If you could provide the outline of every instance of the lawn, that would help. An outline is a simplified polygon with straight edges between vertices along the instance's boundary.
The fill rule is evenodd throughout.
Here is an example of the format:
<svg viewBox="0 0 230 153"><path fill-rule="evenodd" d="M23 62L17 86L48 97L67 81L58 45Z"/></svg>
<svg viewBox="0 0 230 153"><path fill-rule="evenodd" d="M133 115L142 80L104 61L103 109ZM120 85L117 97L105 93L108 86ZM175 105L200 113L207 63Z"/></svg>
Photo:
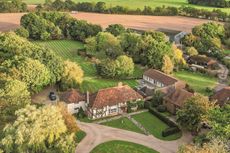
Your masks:
<svg viewBox="0 0 230 153"><path fill-rule="evenodd" d="M115 140L113 141L111 141L103 143L95 147L90 153L158 153L158 152L152 149L139 144L134 143L130 142Z"/></svg>
<svg viewBox="0 0 230 153"><path fill-rule="evenodd" d="M230 50L224 50L224 54L226 55L230 55Z"/></svg>
<svg viewBox="0 0 230 153"><path fill-rule="evenodd" d="M209 76L205 74L198 73L185 71L178 71L180 72L175 72L174 75L177 78L184 81L195 90L195 91L204 95L208 95L211 93L209 93L205 90L207 87L212 88L214 88L217 83L217 78Z"/></svg>
<svg viewBox="0 0 230 153"><path fill-rule="evenodd" d="M162 140L166 140L170 141L171 140L175 140L181 137L181 132L179 133L174 134L167 137L162 137L162 131L169 127L168 126L168 125L161 121L160 119L148 112L144 112L144 113L137 114L132 116L134 119L144 126L144 128L150 132L153 136Z"/></svg>
<svg viewBox="0 0 230 153"><path fill-rule="evenodd" d="M80 88L81 91L84 92L88 90L90 92L95 92L99 90L99 89L116 86L119 82L124 82L122 83L127 84L131 87L135 87L137 85L137 81L133 79L129 80L104 79L97 75L96 68L93 63L92 63L88 60L86 58L82 57L77 54L77 50L83 48L83 44L79 42L71 40L53 40L49 41L38 41L33 43L39 44L46 47L51 48L54 52L65 60L70 60L75 62L79 64L82 68L84 72L84 80ZM139 77L143 74L143 70L142 70L137 66L135 66L135 71L133 75L135 77Z"/></svg>
<svg viewBox="0 0 230 153"><path fill-rule="evenodd" d="M77 132L75 136L76 136L76 142L78 143L82 141L86 135L86 133L85 132L80 130L80 131Z"/></svg>
<svg viewBox="0 0 230 153"><path fill-rule="evenodd" d="M168 6L179 7L183 5L186 6L190 6L201 9L206 9L210 10L215 9L220 9L223 11L230 13L230 9L228 8L218 8L202 6L192 5L188 4L187 0L72 0L75 2L95 2L101 1L106 2L108 7L113 6L119 5L127 7L133 9L139 8L142 9L145 7L143 6L152 6L150 7L164 6L162 5ZM22 0L28 4L38 4L43 3L46 1L44 0Z"/></svg>
<svg viewBox="0 0 230 153"><path fill-rule="evenodd" d="M118 128L126 130L135 132L139 133L144 134L143 131L142 131L127 118L125 117L121 117L121 118L107 122L101 124L108 126L116 128Z"/></svg>

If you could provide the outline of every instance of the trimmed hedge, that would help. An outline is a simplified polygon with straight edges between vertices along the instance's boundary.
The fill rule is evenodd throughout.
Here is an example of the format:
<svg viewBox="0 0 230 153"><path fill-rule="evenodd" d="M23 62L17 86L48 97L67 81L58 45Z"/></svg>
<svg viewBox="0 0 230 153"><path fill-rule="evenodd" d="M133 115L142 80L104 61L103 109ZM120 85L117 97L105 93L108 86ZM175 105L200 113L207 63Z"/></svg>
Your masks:
<svg viewBox="0 0 230 153"><path fill-rule="evenodd" d="M156 116L170 127L168 128L163 131L162 132L162 136L164 137L177 133L181 131L176 123L175 123L166 117L162 115L162 114L158 112L153 108L150 106L149 108L149 112Z"/></svg>
<svg viewBox="0 0 230 153"><path fill-rule="evenodd" d="M179 132L182 131L177 127L170 127L168 128L163 131L162 132L162 136L165 137L166 137Z"/></svg>

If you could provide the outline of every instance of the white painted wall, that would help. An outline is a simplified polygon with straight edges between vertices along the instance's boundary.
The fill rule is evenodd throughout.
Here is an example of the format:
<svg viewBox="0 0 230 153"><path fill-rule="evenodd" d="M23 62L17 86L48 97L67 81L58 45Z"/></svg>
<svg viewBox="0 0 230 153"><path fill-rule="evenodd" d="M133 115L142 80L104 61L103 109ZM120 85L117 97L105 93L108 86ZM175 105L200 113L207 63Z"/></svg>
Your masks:
<svg viewBox="0 0 230 153"><path fill-rule="evenodd" d="M72 114L77 113L81 106L83 110L86 111L87 107L87 105L85 101L82 101L78 103L73 103L67 104L67 108L68 112Z"/></svg>

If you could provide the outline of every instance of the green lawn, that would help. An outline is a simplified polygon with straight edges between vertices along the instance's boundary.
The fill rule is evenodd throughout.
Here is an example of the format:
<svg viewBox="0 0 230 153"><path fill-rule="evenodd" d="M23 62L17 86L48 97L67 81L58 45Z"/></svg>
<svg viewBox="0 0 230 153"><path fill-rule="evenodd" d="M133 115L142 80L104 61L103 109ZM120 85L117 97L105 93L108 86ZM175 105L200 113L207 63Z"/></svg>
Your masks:
<svg viewBox="0 0 230 153"><path fill-rule="evenodd" d="M83 44L79 42L71 40L53 40L49 41L41 41L33 42L52 49L57 55L61 56L64 60L68 59L77 63L81 66L84 72L84 80L80 88L82 92L88 91L92 92L96 92L98 90L102 88L112 87L117 85L119 81L125 83L123 84L128 84L129 86L134 87L137 85L137 81L133 79L129 80L104 79L97 75L96 70L96 69L93 63L83 57L82 57L77 54L77 50L81 48L83 48ZM142 75L143 74L143 70L142 70L137 66L136 65L135 70L133 76L137 77Z"/></svg>
<svg viewBox="0 0 230 153"><path fill-rule="evenodd" d="M210 95L205 90L207 87L214 88L217 83L217 78L209 76L205 74L198 73L185 71L178 71L180 72L175 72L174 75L177 78L184 81L195 90L195 91L205 95Z"/></svg>
<svg viewBox="0 0 230 153"><path fill-rule="evenodd" d="M226 55L230 55L230 50L225 50L224 53Z"/></svg>
<svg viewBox="0 0 230 153"><path fill-rule="evenodd" d="M143 131L142 131L127 118L125 117L123 117L121 118L107 122L101 124L108 126L122 129L135 132L139 133L144 134Z"/></svg>
<svg viewBox="0 0 230 153"><path fill-rule="evenodd" d="M139 8L143 9L145 5L146 6L149 6L154 7L166 5L164 6L170 6L179 7L183 5L186 6L192 6L196 8L202 9L206 9L210 10L215 9L220 9L223 11L230 13L230 9L228 8L220 8L208 7L204 6L192 5L188 4L187 0L72 0L75 2L96 2L101 1L106 2L108 7L113 6L119 5L128 7L129 8L134 9ZM22 0L28 4L38 4L43 3L46 1L44 0Z"/></svg>
<svg viewBox="0 0 230 153"><path fill-rule="evenodd" d="M90 153L158 153L158 152L152 149L139 144L134 143L130 142L115 140L113 141L111 141L103 143L95 147Z"/></svg>
<svg viewBox="0 0 230 153"><path fill-rule="evenodd" d="M148 112L144 112L144 113L137 114L132 116L134 119L144 126L144 128L150 132L151 134L157 138L164 140L175 140L181 137L181 132L179 133L177 133L173 135L171 135L167 137L162 137L162 131L166 129L167 127L168 129L168 125L163 122L158 118L152 114Z"/></svg>
<svg viewBox="0 0 230 153"><path fill-rule="evenodd" d="M76 136L76 142L78 143L82 141L86 135L87 134L83 131L78 131L75 136Z"/></svg>

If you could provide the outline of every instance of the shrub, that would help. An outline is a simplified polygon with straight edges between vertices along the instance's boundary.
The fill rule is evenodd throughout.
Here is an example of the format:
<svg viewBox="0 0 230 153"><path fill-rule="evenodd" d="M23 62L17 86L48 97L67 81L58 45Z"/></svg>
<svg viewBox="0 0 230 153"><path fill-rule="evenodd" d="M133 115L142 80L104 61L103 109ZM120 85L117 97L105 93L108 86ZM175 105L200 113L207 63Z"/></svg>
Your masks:
<svg viewBox="0 0 230 153"><path fill-rule="evenodd" d="M159 105L157 108L158 111L161 112L166 112L167 109L166 106L162 105Z"/></svg>
<svg viewBox="0 0 230 153"><path fill-rule="evenodd" d="M162 132L162 136L165 137L172 135L181 131L180 130L178 127L170 127L168 128L163 131Z"/></svg>
<svg viewBox="0 0 230 153"><path fill-rule="evenodd" d="M144 109L145 108L144 104L145 106L145 102L142 100L138 101L137 100L138 109Z"/></svg>
<svg viewBox="0 0 230 153"><path fill-rule="evenodd" d="M29 37L29 33L28 30L24 29L26 28L21 27L15 30L15 32L16 34L22 37L27 38Z"/></svg>
<svg viewBox="0 0 230 153"><path fill-rule="evenodd" d="M123 25L119 24L111 24L113 25L109 25L106 29L107 32L109 32L115 36L116 36L120 35L126 31L125 27Z"/></svg>

